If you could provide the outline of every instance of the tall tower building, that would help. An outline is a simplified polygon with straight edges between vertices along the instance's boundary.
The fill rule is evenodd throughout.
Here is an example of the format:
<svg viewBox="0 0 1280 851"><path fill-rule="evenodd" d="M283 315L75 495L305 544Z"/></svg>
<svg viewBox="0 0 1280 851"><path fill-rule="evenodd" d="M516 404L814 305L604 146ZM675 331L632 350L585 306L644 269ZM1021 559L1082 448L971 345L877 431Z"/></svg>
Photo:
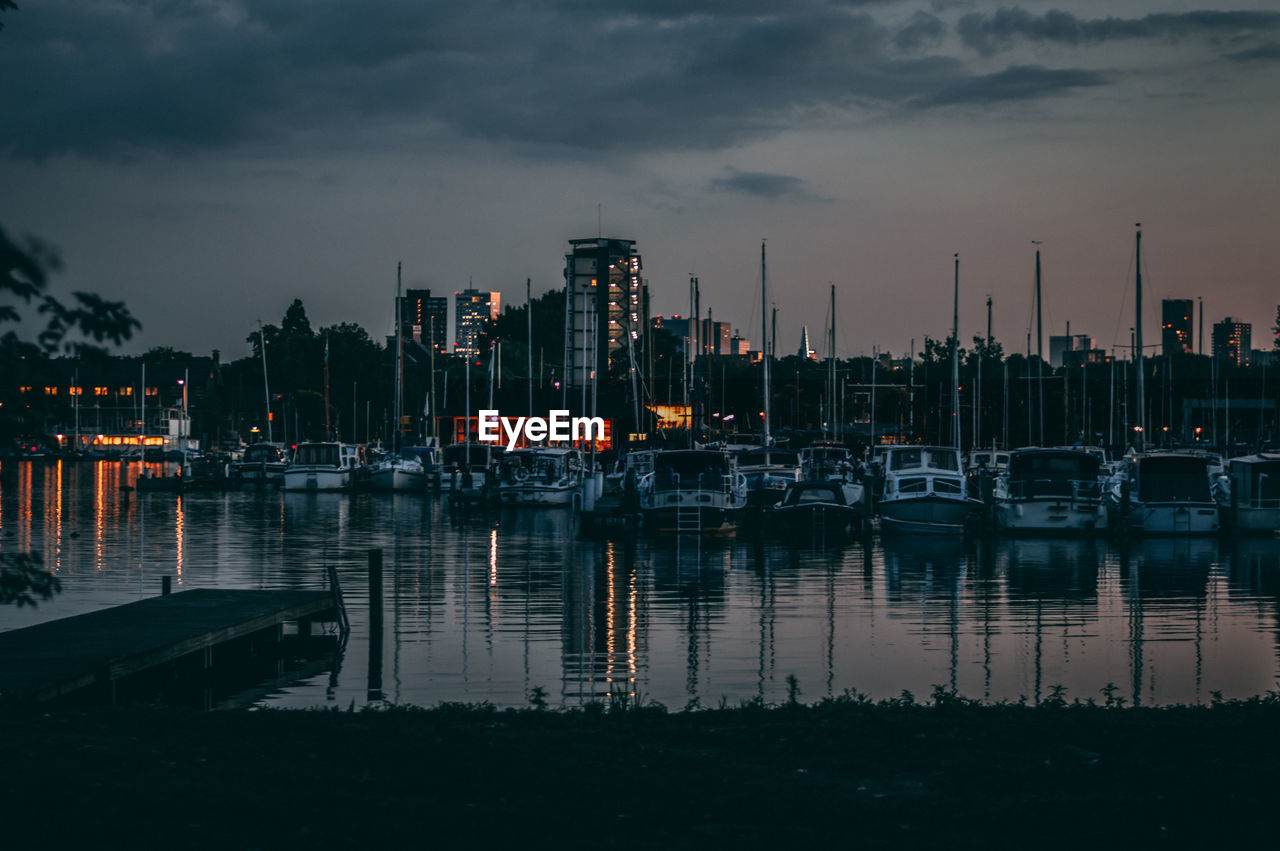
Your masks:
<svg viewBox="0 0 1280 851"><path fill-rule="evenodd" d="M408 289L402 298L399 312L402 338L416 341L427 347L434 346L439 353L447 352L447 296L432 297L429 289Z"/></svg>
<svg viewBox="0 0 1280 851"><path fill-rule="evenodd" d="M1193 353L1193 330L1194 302L1189 299L1163 299L1162 304L1162 351L1166 356L1177 352Z"/></svg>
<svg viewBox="0 0 1280 851"><path fill-rule="evenodd" d="M473 358L479 354L477 338L486 321L497 319L500 305L500 293L496 291L481 291L473 289L469 289L455 293L455 353Z"/></svg>
<svg viewBox="0 0 1280 851"><path fill-rule="evenodd" d="M607 375L610 358L637 344L649 323L648 291L642 272L642 263L633 240L606 238L569 239L570 250L565 256L566 304L567 318L566 325L565 358L570 386L584 386L590 383L594 374Z"/></svg>
<svg viewBox="0 0 1280 851"><path fill-rule="evenodd" d="M1251 349L1251 324L1228 317L1213 326L1213 356L1242 366L1248 363Z"/></svg>

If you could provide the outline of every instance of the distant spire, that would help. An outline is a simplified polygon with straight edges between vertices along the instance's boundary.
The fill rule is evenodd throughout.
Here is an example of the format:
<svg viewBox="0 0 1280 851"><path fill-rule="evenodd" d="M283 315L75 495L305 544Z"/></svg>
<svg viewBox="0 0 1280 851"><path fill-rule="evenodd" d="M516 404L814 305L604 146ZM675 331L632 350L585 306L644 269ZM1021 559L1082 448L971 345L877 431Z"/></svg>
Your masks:
<svg viewBox="0 0 1280 851"><path fill-rule="evenodd" d="M807 330L807 326L802 326L802 335L801 344L797 355L802 358L812 359L815 354L813 349L811 348L809 336Z"/></svg>

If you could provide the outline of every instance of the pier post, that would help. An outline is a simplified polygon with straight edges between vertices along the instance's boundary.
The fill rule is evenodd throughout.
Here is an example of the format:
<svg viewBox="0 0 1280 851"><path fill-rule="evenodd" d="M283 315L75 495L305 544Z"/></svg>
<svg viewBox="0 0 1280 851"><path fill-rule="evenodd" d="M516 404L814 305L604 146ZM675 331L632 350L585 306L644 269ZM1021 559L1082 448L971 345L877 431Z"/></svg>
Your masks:
<svg viewBox="0 0 1280 851"><path fill-rule="evenodd" d="M167 596L171 594L172 584L172 576L168 575L162 576L162 588L161 592L162 596Z"/></svg>
<svg viewBox="0 0 1280 851"><path fill-rule="evenodd" d="M367 698L371 701L382 700L382 656L383 634L383 562L381 549L370 549L368 555L369 609L369 656Z"/></svg>

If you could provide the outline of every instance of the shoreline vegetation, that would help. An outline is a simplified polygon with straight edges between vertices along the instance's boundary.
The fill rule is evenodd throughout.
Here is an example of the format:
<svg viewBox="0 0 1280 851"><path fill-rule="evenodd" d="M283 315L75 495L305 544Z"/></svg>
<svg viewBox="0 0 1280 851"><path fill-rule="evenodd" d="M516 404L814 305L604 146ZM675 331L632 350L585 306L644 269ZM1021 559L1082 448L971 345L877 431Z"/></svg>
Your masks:
<svg viewBox="0 0 1280 851"><path fill-rule="evenodd" d="M453 839L474 847L784 847L815 840L853 846L1001 847L1006 845L1201 846L1274 841L1273 803L1280 752L1280 693L1201 706L1130 707L1109 688L1101 701L1067 702L1058 688L1038 705L971 701L940 688L923 702L909 695L877 702L855 694L804 705L792 679L789 703L675 712L624 696L576 710L546 710L544 690L534 689L527 709L448 704L429 709L193 711L141 706L87 707L64 704L0 709L0 753L5 753L2 794L10 829L54 845L88 841L112 847L176 842L194 847L361 846L396 840L427 844Z"/></svg>

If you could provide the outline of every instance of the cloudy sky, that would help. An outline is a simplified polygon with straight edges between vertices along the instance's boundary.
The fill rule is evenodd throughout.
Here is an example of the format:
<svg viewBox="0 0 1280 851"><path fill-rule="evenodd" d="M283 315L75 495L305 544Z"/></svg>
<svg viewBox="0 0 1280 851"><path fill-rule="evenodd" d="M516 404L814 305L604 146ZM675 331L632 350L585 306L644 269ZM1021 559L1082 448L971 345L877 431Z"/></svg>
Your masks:
<svg viewBox="0 0 1280 851"><path fill-rule="evenodd" d="M950 332L953 253L961 254L961 334L966 339L985 325L985 296L994 297L995 332L1009 350L1025 348L1036 240L1043 241L1046 333L1091 333L1106 348L1130 336L1134 223L1142 221L1148 338L1158 340L1158 299L1204 296L1207 323L1231 315L1254 323L1254 346L1267 345L1280 289L1280 4L1225 0L1069 0L999 4L965 0L470 0L458 4L396 0L23 0L0 18L0 227L56 243L66 263L57 285L126 299L145 325L133 349L161 345L239 357L257 320L277 321L292 298L303 298L315 325L354 320L377 335L391 331L396 261L404 261L405 284L453 293L468 283L522 300L526 276L539 293L560 284L567 239L604 234L637 240L657 313L685 313L689 273L699 275L705 305L759 342L759 240L768 238L770 299L779 306L780 350L795 349L802 323L820 340L829 282L837 286L840 354L898 351Z"/></svg>

